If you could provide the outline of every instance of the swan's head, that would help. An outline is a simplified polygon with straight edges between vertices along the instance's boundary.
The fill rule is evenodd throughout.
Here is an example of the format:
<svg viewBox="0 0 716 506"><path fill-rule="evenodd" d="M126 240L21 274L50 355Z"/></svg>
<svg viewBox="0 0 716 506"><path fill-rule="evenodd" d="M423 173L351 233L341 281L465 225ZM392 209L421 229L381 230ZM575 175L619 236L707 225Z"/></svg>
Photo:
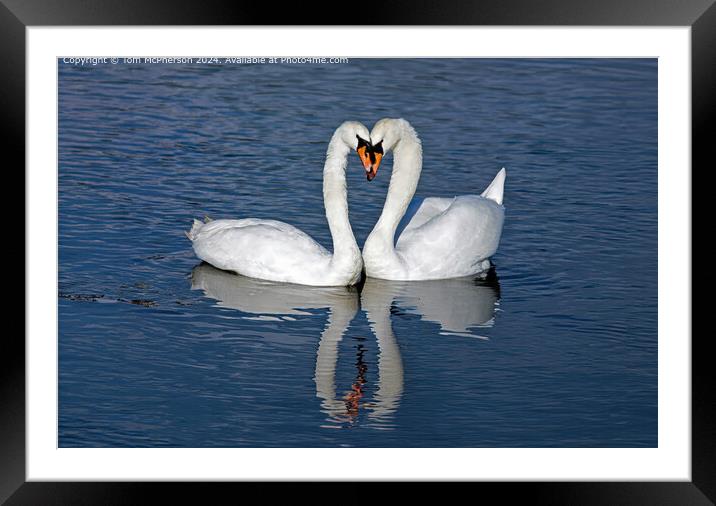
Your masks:
<svg viewBox="0 0 716 506"><path fill-rule="evenodd" d="M383 151L382 144L378 143L377 145L369 141L359 142L358 152L366 172L367 180L370 181L375 177L383 155Z"/></svg>
<svg viewBox="0 0 716 506"><path fill-rule="evenodd" d="M377 164L373 170L376 159L372 145L370 142L370 134L366 127L361 122L347 121L339 129L343 140L349 147L357 152L370 180L374 177L377 170Z"/></svg>
<svg viewBox="0 0 716 506"><path fill-rule="evenodd" d="M378 121L374 126L370 134L370 149L372 152L374 161L371 166L368 175L368 180L372 180L375 176L384 154L394 149L401 139L404 131L415 132L405 119L385 118ZM365 171L369 171L368 166Z"/></svg>

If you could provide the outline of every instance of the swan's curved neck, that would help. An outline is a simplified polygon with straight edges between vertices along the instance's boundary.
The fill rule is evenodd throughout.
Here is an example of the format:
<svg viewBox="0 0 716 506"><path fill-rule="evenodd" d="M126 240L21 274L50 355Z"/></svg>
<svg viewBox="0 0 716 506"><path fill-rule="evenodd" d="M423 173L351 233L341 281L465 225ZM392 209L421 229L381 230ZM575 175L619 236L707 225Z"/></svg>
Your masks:
<svg viewBox="0 0 716 506"><path fill-rule="evenodd" d="M326 215L332 238L334 255L332 261L336 267L353 264L360 253L349 221L347 197L346 179L345 174L350 147L343 141L339 130L334 135L329 144L323 175L323 190Z"/></svg>
<svg viewBox="0 0 716 506"><path fill-rule="evenodd" d="M394 163L389 188L383 210L378 221L365 244L368 251L373 248L380 250L382 255L389 254L395 255L394 244L396 229L415 193L422 169L422 149L420 141L412 127L406 124L396 125L398 140L393 149Z"/></svg>

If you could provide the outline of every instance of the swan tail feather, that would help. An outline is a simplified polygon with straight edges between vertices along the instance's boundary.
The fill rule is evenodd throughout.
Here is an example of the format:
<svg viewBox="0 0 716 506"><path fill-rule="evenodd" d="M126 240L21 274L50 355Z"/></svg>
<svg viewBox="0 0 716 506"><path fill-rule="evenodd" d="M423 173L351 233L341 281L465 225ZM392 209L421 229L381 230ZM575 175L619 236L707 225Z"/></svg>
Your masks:
<svg viewBox="0 0 716 506"><path fill-rule="evenodd" d="M185 231L185 234L189 240L194 241L198 233L205 223L203 223L200 221L194 218L192 227L190 231Z"/></svg>
<svg viewBox="0 0 716 506"><path fill-rule="evenodd" d="M503 201L504 188L504 184L506 176L506 171L504 166L498 173L490 184L487 188L481 195L481 196L492 200L501 205Z"/></svg>

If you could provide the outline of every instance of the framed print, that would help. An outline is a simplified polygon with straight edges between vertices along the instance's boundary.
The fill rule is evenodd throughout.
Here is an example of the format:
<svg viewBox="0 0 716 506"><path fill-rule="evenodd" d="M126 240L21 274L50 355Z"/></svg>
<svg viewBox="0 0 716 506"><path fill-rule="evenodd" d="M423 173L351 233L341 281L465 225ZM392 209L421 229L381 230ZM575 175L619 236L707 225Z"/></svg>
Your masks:
<svg viewBox="0 0 716 506"><path fill-rule="evenodd" d="M38 503L50 494L64 502L91 496L105 502L133 502L148 486L107 482L402 481L531 482L507 492L553 503L710 503L713 499L713 419L703 338L691 333L691 159L714 150L706 136L713 97L716 8L708 2L645 7L632 3L600 7L553 2L554 9L537 12L522 2L440 8L413 4L408 20L399 5L382 7L375 26L302 26L303 17L207 5L158 3L143 7L5 1L1 7L5 136L26 168L26 339L12 341L4 374L3 497L11 504Z"/></svg>

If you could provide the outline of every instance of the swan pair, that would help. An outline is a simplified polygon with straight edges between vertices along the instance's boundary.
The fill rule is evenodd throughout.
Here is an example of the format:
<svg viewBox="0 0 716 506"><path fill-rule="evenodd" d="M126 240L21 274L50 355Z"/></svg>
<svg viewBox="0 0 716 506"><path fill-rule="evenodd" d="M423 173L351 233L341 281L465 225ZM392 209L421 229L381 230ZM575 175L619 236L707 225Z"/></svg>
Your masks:
<svg viewBox="0 0 716 506"><path fill-rule="evenodd" d="M218 268L250 277L272 281L317 286L349 286L359 283L364 265L367 276L391 280L423 280L452 278L476 274L489 268L489 258L497 250L504 220L503 193L505 174L504 167L481 195L466 195L453 198L435 198L413 199L422 168L422 147L416 132L406 120L387 118L378 122L370 133L362 123L350 121L344 123L335 131L329 144L323 174L324 206L334 247L332 254L304 232L284 222L262 219L216 220L203 223L197 220L187 234L198 257ZM391 181L382 214L366 241L361 255L349 221L345 171L350 150L358 152L369 181L375 177L383 155L393 151L394 160ZM403 230L395 243L395 234L399 227Z"/></svg>

